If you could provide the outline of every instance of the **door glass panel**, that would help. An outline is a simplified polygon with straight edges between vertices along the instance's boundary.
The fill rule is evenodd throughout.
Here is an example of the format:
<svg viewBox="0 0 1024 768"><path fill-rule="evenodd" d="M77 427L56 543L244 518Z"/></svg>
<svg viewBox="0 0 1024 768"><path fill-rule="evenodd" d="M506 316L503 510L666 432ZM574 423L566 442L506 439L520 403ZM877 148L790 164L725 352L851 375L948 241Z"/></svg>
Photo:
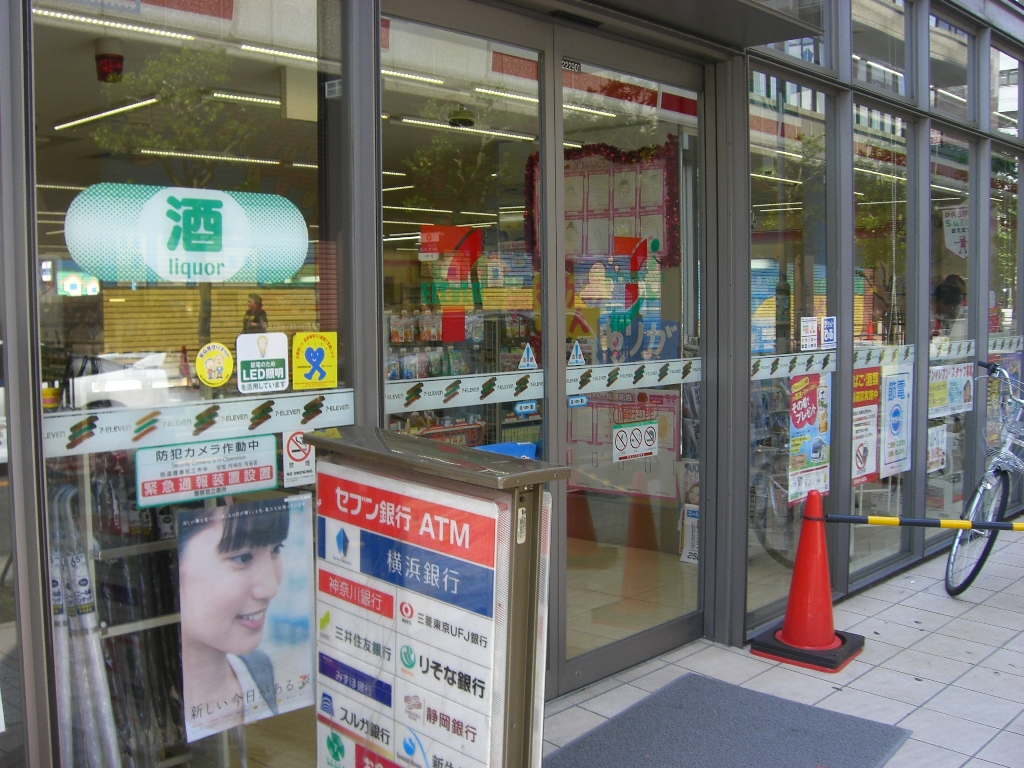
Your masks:
<svg viewBox="0 0 1024 768"><path fill-rule="evenodd" d="M12 503L8 459L8 443L4 344L0 340L0 765L21 768L28 765L25 744L24 702L22 692L22 657L19 632L16 555L24 557L22 553L15 553L14 522L14 508ZM2 315L0 313L0 339L4 339Z"/></svg>
<svg viewBox="0 0 1024 768"><path fill-rule="evenodd" d="M338 294L345 277L336 212L341 191L336 150L347 142L338 108L340 61L336 26L321 49L316 19L339 19L340 2L321 0L295 13L247 14L243 3L174 3L178 11L109 3L76 4L72 13L33 9L34 37L38 271L45 467L53 614L53 666L60 751L64 765L313 765L315 722L312 706L312 460L296 457L294 433L352 423L345 316Z"/></svg>
<svg viewBox="0 0 1024 768"><path fill-rule="evenodd" d="M974 382L976 352L968 331L968 279L976 255L971 253L968 223L970 143L933 127L930 156L931 233L930 241L931 337L929 369L928 440L935 453L927 478L926 517L959 518L963 507L964 493L963 474L967 435L965 419L974 408ZM925 529L926 540L943 535L941 529Z"/></svg>
<svg viewBox="0 0 1024 768"><path fill-rule="evenodd" d="M534 457L541 446L543 375L541 354L540 269L536 216L539 195L539 90L538 53L398 19L384 19L381 40L382 144L383 156L383 262L386 341L385 408L388 428L448 443L472 447L499 444L499 448Z"/></svg>
<svg viewBox="0 0 1024 768"><path fill-rule="evenodd" d="M569 461L572 467L567 507L567 656L574 657L696 611L700 607L698 573L700 387L700 318L697 228L697 94L585 64L563 71L566 305L566 335Z"/></svg>
<svg viewBox="0 0 1024 768"><path fill-rule="evenodd" d="M903 370L913 381L914 347L906 345L906 293L907 178L906 123L902 118L862 104L854 104L854 186L855 208L854 290L854 391L853 416L854 430L851 514L900 516L904 508L908 471L899 471L900 456L893 456L891 437L883 410L883 386ZM904 550L910 545L904 529L879 526L850 526L850 571L854 574Z"/></svg>
<svg viewBox="0 0 1024 768"><path fill-rule="evenodd" d="M835 367L835 352L818 353L817 319L826 316L827 255L825 94L814 89L754 71L750 84L750 129L752 223L751 242L751 314L750 493L747 586L748 627L773 614L787 594L807 484L825 491L828 483L831 377ZM814 345L804 344L801 331L804 319L808 320ZM792 437L798 437L803 450L791 452ZM808 421L795 416L794 404L801 408Z"/></svg>

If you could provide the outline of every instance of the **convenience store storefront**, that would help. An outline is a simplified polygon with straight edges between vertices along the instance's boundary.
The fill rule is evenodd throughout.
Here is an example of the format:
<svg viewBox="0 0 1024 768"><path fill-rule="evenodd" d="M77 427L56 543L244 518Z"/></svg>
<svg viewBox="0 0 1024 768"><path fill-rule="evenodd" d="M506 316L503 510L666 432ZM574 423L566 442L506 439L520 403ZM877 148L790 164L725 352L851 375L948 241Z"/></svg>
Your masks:
<svg viewBox="0 0 1024 768"><path fill-rule="evenodd" d="M203 667L204 632L216 613L190 611L178 593L208 577L190 562L202 541L202 510L250 504L275 511L278 528L309 513L312 462L295 435L360 423L468 447L502 446L572 467L571 479L554 484L546 698L554 698L702 636L736 645L782 612L806 490L825 489L829 508L859 514L958 514L979 464L985 419L964 394L964 366L983 348L1019 362L1017 183L1018 56L976 17L915 6L899 23L934 42L887 79L855 49L843 65L838 53L886 35L857 21L860 3L814 5L792 15L747 2L723 3L720 14L569 11L562 4L311 0L15 1L7 2L0 100L0 229L3 278L7 496L0 526L0 630L9 632L0 695L8 714L0 762L46 766L93 751L97 765L226 765L242 742L203 732L202 715L183 705L182 681ZM246 569L264 548L274 563L254 602L218 606L283 653L300 654L313 629L288 570L302 537L224 525L225 568ZM946 544L893 529L869 537L830 531L834 589L844 595ZM257 723L241 698L235 713L250 757L272 766L310 763L316 721L308 704ZM901 396L900 434L886 438L882 415ZM264 671L239 661L232 675L259 683ZM294 683L280 667L274 684Z"/></svg>

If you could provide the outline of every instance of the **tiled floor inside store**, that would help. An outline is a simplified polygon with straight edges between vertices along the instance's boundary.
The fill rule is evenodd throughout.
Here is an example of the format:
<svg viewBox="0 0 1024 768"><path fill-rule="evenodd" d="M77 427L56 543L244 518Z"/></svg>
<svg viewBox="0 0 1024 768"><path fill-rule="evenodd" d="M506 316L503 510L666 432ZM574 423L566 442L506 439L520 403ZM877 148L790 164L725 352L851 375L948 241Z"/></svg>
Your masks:
<svg viewBox="0 0 1024 768"><path fill-rule="evenodd" d="M545 753L574 740L689 671L789 699L900 726L913 732L910 739L888 763L888 768L1024 767L1024 535L1003 533L976 583L959 598L950 598L943 588L944 554L835 606L836 628L854 631L867 637L865 651L837 676L753 658L748 650L698 641L546 704Z"/></svg>

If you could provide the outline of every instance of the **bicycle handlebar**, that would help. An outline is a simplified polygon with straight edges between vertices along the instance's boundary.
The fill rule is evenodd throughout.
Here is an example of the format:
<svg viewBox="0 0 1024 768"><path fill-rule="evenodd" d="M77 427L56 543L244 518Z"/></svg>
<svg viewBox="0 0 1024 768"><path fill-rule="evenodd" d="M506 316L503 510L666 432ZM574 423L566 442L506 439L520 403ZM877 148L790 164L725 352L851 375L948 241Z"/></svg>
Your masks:
<svg viewBox="0 0 1024 768"><path fill-rule="evenodd" d="M991 362L993 363L978 360L977 365L982 368L989 372L990 374L994 374L998 371L999 367L998 363Z"/></svg>

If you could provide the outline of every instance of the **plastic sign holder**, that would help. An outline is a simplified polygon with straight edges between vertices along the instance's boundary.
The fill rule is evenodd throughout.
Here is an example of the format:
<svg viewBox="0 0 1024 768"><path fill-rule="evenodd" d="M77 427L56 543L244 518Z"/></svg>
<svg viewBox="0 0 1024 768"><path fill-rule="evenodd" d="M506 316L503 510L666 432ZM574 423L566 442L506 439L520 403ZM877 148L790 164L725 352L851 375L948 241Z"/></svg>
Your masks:
<svg viewBox="0 0 1024 768"><path fill-rule="evenodd" d="M431 768L435 765L523 767L541 765L551 498L542 484L569 478L569 468L436 442L368 427L346 427L331 434L309 433L302 439L317 450L317 673L318 767L325 768L371 765Z"/></svg>

